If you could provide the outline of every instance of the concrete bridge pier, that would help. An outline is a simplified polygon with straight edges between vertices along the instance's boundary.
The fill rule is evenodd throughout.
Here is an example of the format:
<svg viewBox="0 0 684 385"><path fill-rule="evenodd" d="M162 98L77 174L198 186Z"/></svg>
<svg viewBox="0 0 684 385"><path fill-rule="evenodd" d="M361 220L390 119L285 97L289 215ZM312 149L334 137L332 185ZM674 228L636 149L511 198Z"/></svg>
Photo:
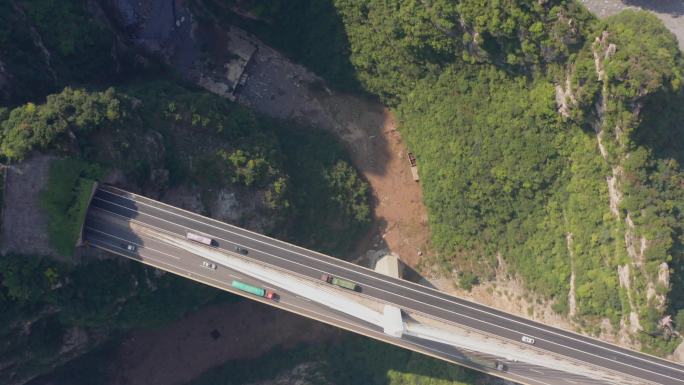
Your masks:
<svg viewBox="0 0 684 385"><path fill-rule="evenodd" d="M383 325L384 333L401 339L405 329L405 325L403 321L401 311L398 307L390 305L385 305L383 315ZM401 278L401 267L398 257L392 253L381 258L376 264L375 271L389 276L395 278Z"/></svg>

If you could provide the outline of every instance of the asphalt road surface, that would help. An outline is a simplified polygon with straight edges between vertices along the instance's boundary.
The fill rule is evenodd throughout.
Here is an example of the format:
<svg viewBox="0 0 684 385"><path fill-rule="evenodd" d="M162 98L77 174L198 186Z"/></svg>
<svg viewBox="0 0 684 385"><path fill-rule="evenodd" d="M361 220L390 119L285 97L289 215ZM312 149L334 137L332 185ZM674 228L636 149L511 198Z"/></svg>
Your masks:
<svg viewBox="0 0 684 385"><path fill-rule="evenodd" d="M131 222L183 238L189 232L203 234L213 239L215 248L234 253L236 245L250 250L245 258L310 279L319 280L322 273L326 273L356 282L361 288L359 295L371 297L409 311L495 336L502 340L523 345L522 336L533 338L535 343L527 347L553 353L570 359L606 369L615 373L627 374L646 383L684 385L684 366L567 331L558 329L465 300L410 282L386 276L372 270L243 229L226 224L143 197L106 186L97 191L91 204L84 236L91 243L135 259L141 252L126 254L121 242L137 241L149 255L163 261L176 267L192 261L187 273L179 274L204 282L203 278L188 276L199 267L197 256L179 249L174 250L152 239L140 239L126 224ZM384 340L372 326L355 324L344 328ZM523 375L522 383L552 383L545 372L534 379ZM312 315L309 305L304 304L305 310L287 309L322 321L337 324ZM427 350L443 351L434 344ZM587 383L580 380L572 380L564 383ZM387 341L404 346L411 341L406 340L401 343ZM358 331L359 327L366 327L371 332ZM341 317L348 320L349 316L345 315ZM439 356L443 353L430 353ZM161 268L170 269L150 263Z"/></svg>
<svg viewBox="0 0 684 385"><path fill-rule="evenodd" d="M219 264L216 270L206 268L201 264L207 259L181 248L176 247L134 230L131 221L97 208L93 208L89 211L84 230L84 237L91 245L176 274L206 284L301 315L386 342L453 362L524 384L568 384L605 385L605 382L548 368L462 350L450 345L408 336L399 339L384 334L380 327L359 320L328 306L322 305L288 292L286 288L276 287ZM267 300L235 289L230 286L233 278L257 287L274 290L279 295L276 301ZM496 360L506 364L506 372L498 372L493 369ZM129 250L128 245L135 245L135 250ZM336 287L324 285L331 289Z"/></svg>

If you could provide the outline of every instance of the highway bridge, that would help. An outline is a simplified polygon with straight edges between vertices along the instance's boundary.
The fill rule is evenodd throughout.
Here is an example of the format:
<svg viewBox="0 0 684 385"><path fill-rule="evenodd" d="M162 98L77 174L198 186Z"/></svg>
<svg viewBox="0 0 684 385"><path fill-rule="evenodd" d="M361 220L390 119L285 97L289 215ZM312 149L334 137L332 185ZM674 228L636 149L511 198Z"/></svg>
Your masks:
<svg viewBox="0 0 684 385"><path fill-rule="evenodd" d="M455 297L428 287L404 280L221 222L110 186L101 186L95 192L88 211L82 238L88 244L200 282L357 333L523 384L651 384L684 385L684 366L564 330L559 329ZM231 283L235 279L278 292L278 300L270 300L233 289ZM356 282L361 289L355 292L330 285L321 280L322 273ZM212 247L186 240L188 231L213 238ZM400 324L400 329L387 330L390 312ZM217 264L217 269L208 269L201 264L207 261ZM248 250L247 254L236 253L236 246ZM387 309L400 309L394 314Z"/></svg>

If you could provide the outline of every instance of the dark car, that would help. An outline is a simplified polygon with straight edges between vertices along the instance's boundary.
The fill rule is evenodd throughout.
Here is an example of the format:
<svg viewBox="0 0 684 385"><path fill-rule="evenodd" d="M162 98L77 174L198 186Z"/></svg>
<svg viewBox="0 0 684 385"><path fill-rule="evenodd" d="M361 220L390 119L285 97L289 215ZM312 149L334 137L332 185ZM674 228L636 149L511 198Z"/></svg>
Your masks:
<svg viewBox="0 0 684 385"><path fill-rule="evenodd" d="M506 372L507 370L507 366L503 363L499 361L496 361L495 364L495 369L502 372Z"/></svg>
<svg viewBox="0 0 684 385"><path fill-rule="evenodd" d="M249 251L246 248L239 246L236 245L235 247L235 251L238 253L243 255L247 255Z"/></svg>

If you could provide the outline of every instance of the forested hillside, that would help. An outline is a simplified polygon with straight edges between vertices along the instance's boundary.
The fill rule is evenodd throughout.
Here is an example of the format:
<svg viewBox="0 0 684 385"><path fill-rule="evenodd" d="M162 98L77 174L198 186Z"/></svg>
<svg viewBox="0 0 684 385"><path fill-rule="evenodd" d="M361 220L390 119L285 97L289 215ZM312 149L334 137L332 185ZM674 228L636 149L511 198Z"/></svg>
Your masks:
<svg viewBox="0 0 684 385"><path fill-rule="evenodd" d="M3 343L0 349L0 361L4 364L0 374L0 381L4 384L22 383L92 349L108 339L134 327L156 327L180 318L189 311L196 309L214 300L228 301L237 299L215 289L170 275L161 275L143 265L134 263L122 263L116 260L96 260L78 265L61 263L47 258L22 255L4 255L0 260L0 274L2 281L0 288L0 317L3 327L0 332Z"/></svg>
<svg viewBox="0 0 684 385"><path fill-rule="evenodd" d="M35 0L25 1L3 0L0 5L0 104L16 104L43 98L47 93L56 92L67 85L95 84L105 86L132 76L150 76L152 67L158 72L158 67L149 65L150 61L139 57L125 46L112 30L101 4L94 2L88 5L86 1L74 0L56 2L49 0Z"/></svg>
<svg viewBox="0 0 684 385"><path fill-rule="evenodd" d="M290 236L304 243L321 245L326 251L344 253L350 248L349 244L324 235L329 227L349 231L351 239L360 234L369 220L367 187L349 164L339 144L327 135L309 132L296 145L286 132L293 129L288 123L272 121L226 100L202 91L189 89L167 82L135 83L119 90L90 91L66 87L60 94L48 95L44 104L29 103L3 112L0 135L0 153L9 161L20 160L34 150L51 152L64 156L74 157L126 175L129 185L153 196L162 197L167 190L179 185L194 185L201 194L201 201L208 203L217 198L215 191L227 188L239 194L256 195L259 200L255 204L271 224L262 231L272 232L277 225L292 224L294 229L302 226L319 229L319 238L294 230ZM300 146L325 146L325 152L303 151ZM319 205L315 208L307 207L306 200L314 200ZM316 173L300 171L303 163ZM338 218L334 222L323 216L326 212ZM286 146L280 146L280 139L288 142Z"/></svg>
<svg viewBox="0 0 684 385"><path fill-rule="evenodd" d="M371 91L395 96L407 141L421 160L421 173L433 231L433 243L442 258L484 277L493 274L499 253L513 274L520 274L529 288L551 300L557 312L576 317L592 329L605 316L615 329L628 328L651 351L670 352L678 340L657 324L665 314L675 315L684 305L676 294L680 291L669 275L682 267L683 176L676 150L684 141L679 133L684 125L680 111L682 60L674 38L655 17L642 13L626 12L603 22L591 21L583 11L570 2L535 3L531 10L524 10L526 2L503 2L502 8L478 8L466 0L454 8L462 25L449 31L462 35L465 45L451 63L402 87L397 95L387 79L378 84L377 68L364 66L378 53L355 43L356 30L363 43L392 48L391 41L370 41L362 30L374 25L372 5L363 23L352 11L341 8L350 38L353 62L372 79L363 81ZM426 41L413 23L404 33L406 41ZM663 103L670 106L670 114L653 115L652 108L662 109ZM414 59L431 61L414 54L415 49L398 46ZM663 337L658 343L636 330Z"/></svg>
<svg viewBox="0 0 684 385"><path fill-rule="evenodd" d="M173 321L213 300L225 301L234 298L210 288L130 262L93 255L85 259L69 259L78 230L74 218L83 214L82 204L90 194L89 181L115 175L118 185L163 200L172 191L183 191L207 214L216 212L222 196L231 195L239 205L232 222L330 253L345 256L370 223L368 188L335 138L312 128L302 128L291 122L275 121L205 91L180 83L171 75L166 76L154 59L133 54L112 28L99 7L80 0L60 2L40 1L0 1L0 162L11 165L43 153L65 159L53 162L50 179L40 203L49 214L49 228L35 230L48 232L54 249L70 262L59 262L42 256L13 254L0 257L0 322L5 343L0 347L0 383L22 383L134 327L154 327ZM298 137L289 136L296 129Z"/></svg>
<svg viewBox="0 0 684 385"><path fill-rule="evenodd" d="M53 164L53 173L44 196L44 203L50 215L50 234L58 253L71 255L78 230L71 219L73 194L89 196L91 188L79 188L82 177L101 178L115 171L125 176L125 186L151 196L164 198L166 192L179 186L192 186L204 208L213 207L220 192L233 193L240 202L248 203L251 210L242 210L237 222L311 247L344 256L370 221L367 186L347 160L341 146L330 135L302 129L294 138L290 137L291 123L272 121L215 95L169 82L147 82L98 91L67 87L60 93L48 95L44 103L30 103L0 111L0 153L6 162L14 163L37 152L47 152L67 159ZM135 327L153 326L169 322L217 297L218 291L169 275L161 277L149 269L123 262L94 260L84 265L64 264L33 256L8 255L0 258L0 305L8 343L0 351L0 358L8 367L0 372L1 381L11 383L36 374L105 340L107 336ZM174 290L184 291L188 296L162 312L158 308ZM326 149L322 151L306 151L304 146ZM337 231L345 233L346 237L330 236ZM26 331L26 319L35 317ZM65 343L75 345L63 353ZM300 145L289 143L300 138Z"/></svg>
<svg viewBox="0 0 684 385"><path fill-rule="evenodd" d="M669 314L675 320L674 329L684 330L684 303L682 298L684 181L681 164L684 126L681 77L684 65L674 37L655 17L643 12L628 11L600 22L575 1L557 0L537 2L510 0L497 2L432 0L425 2L332 0L333 9L272 0L254 12L264 22L246 22L246 27L290 52L293 57L315 68L333 57L351 65L358 86L394 107L402 123L401 132L419 159L425 202L429 210L433 245L441 266L451 266L462 272L464 285L492 278L501 261L507 266L509 275L522 278L528 288L548 299L556 311L575 320L585 331L614 333L620 330L643 343L643 349L665 355L680 341L666 321ZM296 47L292 42L322 33L327 44L318 56ZM332 73L320 72L344 88L350 83L346 70ZM289 25L298 25L292 34Z"/></svg>
<svg viewBox="0 0 684 385"><path fill-rule="evenodd" d="M417 156L432 235L433 255L424 263L458 271L462 288L493 278L502 267L586 332L618 333L640 343L645 351L663 355L673 351L684 329L684 61L672 34L652 15L630 11L599 22L574 0L437 0L411 1L389 0L193 0L188 5L229 25L242 26L314 71L339 90L368 94L394 109L405 141ZM369 190L334 137L290 122L274 121L245 108L177 81L157 60L128 47L124 32L115 29L106 1L0 0L0 161L10 164L43 152L67 159L51 184L65 195L44 193L44 206L51 213L52 231L71 231L67 210L57 208L88 190L84 179L120 173L127 187L159 199L180 186L196 193L205 212L216 205L220 193L235 194L246 210L233 221L326 252L345 255L370 223ZM130 327L152 327L175 319L198 306L223 298L216 291L133 264L98 259L79 265L36 256L7 255L0 258L0 318L5 344L0 347L0 382L19 381L43 372ZM348 362L383 357L360 371L363 381L402 384L474 381L471 374L388 347L350 341L327 353L327 376L345 376L350 373ZM293 358L310 359L311 352L293 352ZM442 373L438 378L421 377L422 371ZM207 373L210 382L224 373Z"/></svg>

